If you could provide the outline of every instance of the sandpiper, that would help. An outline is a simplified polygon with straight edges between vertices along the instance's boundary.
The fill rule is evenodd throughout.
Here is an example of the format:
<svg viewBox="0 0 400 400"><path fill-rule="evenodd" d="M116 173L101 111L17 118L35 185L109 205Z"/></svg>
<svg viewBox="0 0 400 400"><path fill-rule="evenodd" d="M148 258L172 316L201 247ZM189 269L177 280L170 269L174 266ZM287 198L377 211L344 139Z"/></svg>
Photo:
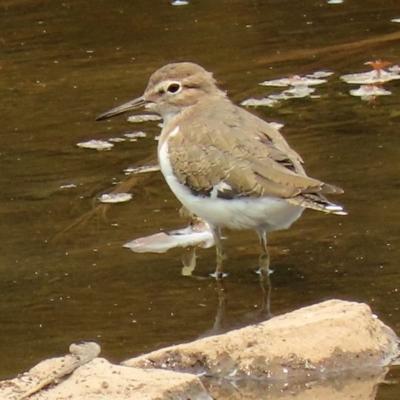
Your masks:
<svg viewBox="0 0 400 400"><path fill-rule="evenodd" d="M158 158L161 170L171 190L182 204L191 212L204 219L211 226L215 241L217 257L216 278L222 278L226 256L221 239L221 228L248 229L256 231L260 240L262 251L259 259L261 272L268 275L269 261L267 246L267 232L288 228L300 216L306 207L335 215L347 215L342 207L327 200L325 194L343 194L342 189L307 176L303 167L303 161L299 154L290 147L282 135L268 123L231 102L224 91L218 88L212 74L193 62L168 63L151 76L143 95L98 116L96 120L103 120L124 112L142 107L161 116L163 120L163 126L158 146Z"/></svg>

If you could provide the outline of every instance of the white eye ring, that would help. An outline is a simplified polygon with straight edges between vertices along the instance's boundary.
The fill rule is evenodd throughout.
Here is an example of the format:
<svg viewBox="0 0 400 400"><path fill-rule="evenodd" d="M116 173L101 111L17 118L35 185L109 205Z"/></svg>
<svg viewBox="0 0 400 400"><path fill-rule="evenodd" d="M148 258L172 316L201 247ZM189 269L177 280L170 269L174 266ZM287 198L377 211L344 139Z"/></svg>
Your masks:
<svg viewBox="0 0 400 400"><path fill-rule="evenodd" d="M166 90L168 93L173 94L178 93L181 89L182 87L180 83L178 82L170 82L167 87Z"/></svg>

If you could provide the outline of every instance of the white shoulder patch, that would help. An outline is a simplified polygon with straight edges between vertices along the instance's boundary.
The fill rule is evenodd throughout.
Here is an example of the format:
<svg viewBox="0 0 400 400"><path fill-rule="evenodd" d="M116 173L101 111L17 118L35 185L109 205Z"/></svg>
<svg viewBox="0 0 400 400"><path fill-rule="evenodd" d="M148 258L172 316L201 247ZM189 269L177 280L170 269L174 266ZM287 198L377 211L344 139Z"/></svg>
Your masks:
<svg viewBox="0 0 400 400"><path fill-rule="evenodd" d="M177 135L179 131L179 126L177 126L169 133L169 137L173 137Z"/></svg>
<svg viewBox="0 0 400 400"><path fill-rule="evenodd" d="M232 187L228 184L223 181L222 181L216 185L214 185L210 195L211 198L217 198L218 194L218 192L231 191L232 189Z"/></svg>

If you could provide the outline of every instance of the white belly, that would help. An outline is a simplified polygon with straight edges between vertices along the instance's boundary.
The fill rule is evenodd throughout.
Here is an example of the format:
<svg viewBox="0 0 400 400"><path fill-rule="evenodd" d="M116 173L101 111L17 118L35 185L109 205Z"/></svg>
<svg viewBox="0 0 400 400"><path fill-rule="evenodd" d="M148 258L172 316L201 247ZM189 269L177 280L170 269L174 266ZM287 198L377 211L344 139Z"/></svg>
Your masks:
<svg viewBox="0 0 400 400"><path fill-rule="evenodd" d="M161 170L170 188L177 198L188 210L202 218L210 224L219 227L227 227L233 229L249 229L270 231L284 229L288 228L293 222L299 218L304 209L303 207L297 207L289 204L284 200L273 197L251 198L226 199L198 196L192 194L188 188L178 182L173 173L168 154L168 142L167 140L158 148L158 156Z"/></svg>

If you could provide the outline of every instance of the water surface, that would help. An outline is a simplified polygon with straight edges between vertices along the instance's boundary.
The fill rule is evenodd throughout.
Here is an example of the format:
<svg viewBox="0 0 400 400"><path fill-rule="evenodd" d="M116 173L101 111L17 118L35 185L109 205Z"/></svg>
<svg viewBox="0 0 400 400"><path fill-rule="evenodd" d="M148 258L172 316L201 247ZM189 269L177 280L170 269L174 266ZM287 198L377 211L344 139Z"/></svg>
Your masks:
<svg viewBox="0 0 400 400"><path fill-rule="evenodd" d="M224 310L218 310L218 288L212 279L195 280L182 277L179 250L161 254L134 254L120 246L138 236L181 227L184 223L178 216L179 205L158 173L138 179L132 189L133 201L114 206L63 232L98 205L93 199L113 188L113 183L126 179L123 169L155 160L157 127L154 122L133 127L122 117L96 124L95 116L122 102L141 94L152 71L169 62L191 60L209 69L236 104L249 97L261 97L274 91L256 84L264 80L328 69L336 73L318 91L321 97L286 101L275 107L253 111L265 119L286 124L282 131L292 146L304 157L308 174L345 188L345 194L337 199L350 214L344 218L308 211L287 231L274 233L269 239L272 263L271 313L276 315L327 299L334 298L366 302L383 321L400 333L399 290L399 162L400 84L397 80L386 85L393 94L369 103L349 95L350 86L338 80L342 74L366 70L365 61L383 59L400 64L400 26L389 20L400 16L396 2L350 1L331 6L324 1L191 1L188 6L176 7L166 2L93 0L89 1L7 0L0 7L2 24L0 74L2 116L0 161L2 170L0 178L0 239L3 245L0 260L1 378L13 376L44 358L66 353L69 343L80 340L96 340L102 347L104 357L118 361L162 346L189 341L216 329L227 329L256 321L262 295L255 272L259 248L255 234L244 232L228 232L229 277L226 281L227 298ZM107 153L76 148L76 143L91 139L108 139L136 129L145 130L149 136L134 143L120 143ZM197 273L205 278L215 269L214 249L199 251ZM386 386L379 389L377 399L388 399L398 387ZM76 188L62 190L59 186L74 183Z"/></svg>

